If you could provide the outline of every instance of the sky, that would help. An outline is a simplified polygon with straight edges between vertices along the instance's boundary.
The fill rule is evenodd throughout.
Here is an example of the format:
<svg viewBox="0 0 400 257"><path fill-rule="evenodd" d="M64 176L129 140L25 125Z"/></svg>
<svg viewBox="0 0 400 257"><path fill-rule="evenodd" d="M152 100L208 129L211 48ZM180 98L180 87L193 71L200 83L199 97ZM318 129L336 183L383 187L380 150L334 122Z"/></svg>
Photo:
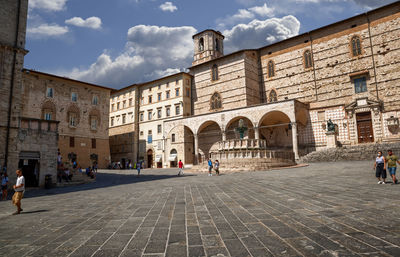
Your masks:
<svg viewBox="0 0 400 257"><path fill-rule="evenodd" d="M218 30L225 35L224 50L226 54L242 49L258 48L333 23L393 2L395 0L168 0L29 0L26 49L30 51L25 58L25 68L53 74L118 89L132 84L144 82L187 70L193 60L193 46L192 35L206 29Z"/></svg>

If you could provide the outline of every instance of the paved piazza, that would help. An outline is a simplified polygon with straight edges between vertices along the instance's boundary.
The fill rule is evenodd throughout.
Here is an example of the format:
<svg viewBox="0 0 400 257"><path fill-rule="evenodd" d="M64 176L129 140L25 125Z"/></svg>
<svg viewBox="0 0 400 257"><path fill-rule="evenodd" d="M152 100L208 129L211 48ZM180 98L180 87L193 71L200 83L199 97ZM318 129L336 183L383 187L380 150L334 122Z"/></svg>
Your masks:
<svg viewBox="0 0 400 257"><path fill-rule="evenodd" d="M176 177L176 170L145 170L140 178L133 176L131 171L102 171L95 183L72 187L47 190L42 189L29 191L23 201L24 214L16 216L9 215L15 210L9 201L0 203L0 256L125 256L313 256L400 256L400 185L377 185L372 168L372 162L345 162L343 163L313 164L307 167L259 172L230 174L217 177L213 176L188 174L184 177Z"/></svg>

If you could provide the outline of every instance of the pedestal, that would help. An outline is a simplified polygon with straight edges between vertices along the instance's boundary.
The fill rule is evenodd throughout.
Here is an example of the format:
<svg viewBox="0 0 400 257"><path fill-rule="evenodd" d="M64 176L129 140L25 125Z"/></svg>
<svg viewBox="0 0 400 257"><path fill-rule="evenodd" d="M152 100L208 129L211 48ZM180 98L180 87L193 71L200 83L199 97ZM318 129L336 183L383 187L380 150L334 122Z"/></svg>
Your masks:
<svg viewBox="0 0 400 257"><path fill-rule="evenodd" d="M326 133L327 141L327 148L333 148L337 147L337 137L335 132L328 132Z"/></svg>

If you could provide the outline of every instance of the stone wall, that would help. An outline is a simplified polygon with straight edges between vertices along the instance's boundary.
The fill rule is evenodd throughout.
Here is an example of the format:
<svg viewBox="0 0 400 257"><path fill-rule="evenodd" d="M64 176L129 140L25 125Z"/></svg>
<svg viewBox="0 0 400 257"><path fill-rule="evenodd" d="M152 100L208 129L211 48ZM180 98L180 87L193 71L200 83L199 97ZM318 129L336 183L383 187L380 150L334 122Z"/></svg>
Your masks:
<svg viewBox="0 0 400 257"><path fill-rule="evenodd" d="M324 149L319 151L313 152L300 158L300 163L322 162L345 161L371 160L371 168L373 164L378 151L382 151L385 156L387 155L387 150L391 149L395 155L400 156L400 142L395 143L389 143L379 144L381 143L373 144L363 144L351 146L346 146L335 148Z"/></svg>

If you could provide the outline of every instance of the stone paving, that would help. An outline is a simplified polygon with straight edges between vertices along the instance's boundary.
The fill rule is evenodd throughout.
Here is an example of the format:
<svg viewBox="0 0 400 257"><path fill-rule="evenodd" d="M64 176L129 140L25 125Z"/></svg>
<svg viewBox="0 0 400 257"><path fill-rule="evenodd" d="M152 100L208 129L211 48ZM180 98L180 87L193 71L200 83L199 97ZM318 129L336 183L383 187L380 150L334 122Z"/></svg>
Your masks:
<svg viewBox="0 0 400 257"><path fill-rule="evenodd" d="M24 214L13 216L9 214L15 210L10 201L0 202L0 255L9 257L16 256L102 256L106 257L163 256L378 256L400 256L400 185L378 185L370 162L314 163L307 167L259 172L240 173L209 177L205 174L176 177L176 170L144 170L139 178L134 176L132 171L101 171L95 183L65 188L32 190L27 192L23 202Z"/></svg>

